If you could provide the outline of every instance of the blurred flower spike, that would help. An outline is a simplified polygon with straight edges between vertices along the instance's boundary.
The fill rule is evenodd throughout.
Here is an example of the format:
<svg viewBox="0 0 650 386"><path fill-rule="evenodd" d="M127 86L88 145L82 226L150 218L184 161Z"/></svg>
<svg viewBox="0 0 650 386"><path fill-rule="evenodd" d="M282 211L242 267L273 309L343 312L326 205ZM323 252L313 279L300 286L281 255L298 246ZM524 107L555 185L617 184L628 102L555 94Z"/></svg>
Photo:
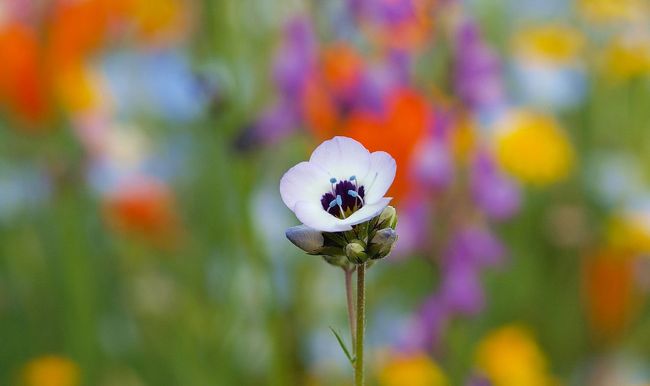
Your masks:
<svg viewBox="0 0 650 386"><path fill-rule="evenodd" d="M369 260L380 259L389 254L397 238L395 231L397 217L395 209L388 205L391 199L384 196L395 178L396 162L389 154L381 151L371 153L359 142L347 137L335 137L324 142L314 150L309 161L302 162L287 171L280 181L280 191L283 201L296 215L303 224L287 230L286 235L291 242L309 254L328 256L326 260L332 264L346 267L350 264L362 264Z"/></svg>

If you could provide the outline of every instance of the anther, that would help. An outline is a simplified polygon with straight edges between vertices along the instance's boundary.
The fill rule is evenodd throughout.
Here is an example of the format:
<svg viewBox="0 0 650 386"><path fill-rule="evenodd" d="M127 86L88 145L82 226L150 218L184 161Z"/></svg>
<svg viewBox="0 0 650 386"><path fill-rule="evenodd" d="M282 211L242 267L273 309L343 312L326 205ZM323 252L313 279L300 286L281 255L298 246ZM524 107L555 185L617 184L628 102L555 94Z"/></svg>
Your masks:
<svg viewBox="0 0 650 386"><path fill-rule="evenodd" d="M348 190L347 194L350 196L355 198L355 207L357 203L357 200L360 200L362 205L364 204L363 198L359 195L357 191L353 190Z"/></svg>
<svg viewBox="0 0 650 386"><path fill-rule="evenodd" d="M330 178L330 180L329 180L331 184L333 184L337 182L337 179L335 178Z"/></svg>

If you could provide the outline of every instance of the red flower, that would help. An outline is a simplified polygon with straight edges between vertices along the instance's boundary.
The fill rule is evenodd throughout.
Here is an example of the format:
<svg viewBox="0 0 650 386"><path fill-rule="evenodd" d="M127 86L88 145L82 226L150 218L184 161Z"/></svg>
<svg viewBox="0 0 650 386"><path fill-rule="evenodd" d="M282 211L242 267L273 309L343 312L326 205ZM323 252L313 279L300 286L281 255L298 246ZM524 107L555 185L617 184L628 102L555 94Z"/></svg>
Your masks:
<svg viewBox="0 0 650 386"><path fill-rule="evenodd" d="M30 128L36 128L47 119L50 112L49 99L50 83L41 65L42 59L38 40L36 36L36 32L27 26L19 23L8 23L0 28L0 102L18 122Z"/></svg>
<svg viewBox="0 0 650 386"><path fill-rule="evenodd" d="M147 179L138 179L122 186L116 191L109 195L105 202L105 214L109 225L117 231L139 236L160 246L169 246L175 243L179 234L179 226L173 194L169 187L156 181Z"/></svg>
<svg viewBox="0 0 650 386"><path fill-rule="evenodd" d="M384 114L379 114L361 111L353 113L345 124L342 134L356 139L365 145L370 151L383 150L387 151L396 159L398 170L395 182L388 194L398 200L410 191L412 179L409 172L414 155L414 150L425 134L432 118L432 114L423 96L409 89L395 90L388 98Z"/></svg>

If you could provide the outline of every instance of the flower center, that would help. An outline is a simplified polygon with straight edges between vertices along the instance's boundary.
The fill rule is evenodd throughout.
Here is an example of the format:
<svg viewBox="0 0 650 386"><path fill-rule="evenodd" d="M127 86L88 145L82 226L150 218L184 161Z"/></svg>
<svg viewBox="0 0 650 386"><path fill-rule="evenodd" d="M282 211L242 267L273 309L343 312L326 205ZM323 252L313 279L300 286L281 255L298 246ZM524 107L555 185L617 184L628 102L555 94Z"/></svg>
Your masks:
<svg viewBox="0 0 650 386"><path fill-rule="evenodd" d="M359 186L355 176L351 176L348 180L338 180L334 178L330 179L331 191L324 194L321 199L322 208L332 215L338 218L345 218L359 209L364 206L364 201L365 191L364 186Z"/></svg>

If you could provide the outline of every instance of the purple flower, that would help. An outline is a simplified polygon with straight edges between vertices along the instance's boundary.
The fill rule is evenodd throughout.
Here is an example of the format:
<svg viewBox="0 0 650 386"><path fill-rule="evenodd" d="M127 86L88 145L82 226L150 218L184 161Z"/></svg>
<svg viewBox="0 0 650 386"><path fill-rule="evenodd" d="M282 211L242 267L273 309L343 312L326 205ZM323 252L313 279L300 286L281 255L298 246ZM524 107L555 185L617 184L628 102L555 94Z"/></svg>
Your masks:
<svg viewBox="0 0 650 386"><path fill-rule="evenodd" d="M374 15L377 21L388 25L395 24L415 18L415 8L412 0L375 0L373 5Z"/></svg>
<svg viewBox="0 0 650 386"><path fill-rule="evenodd" d="M270 106L262 112L257 121L253 126L250 132L250 138L246 139L252 143L264 143L271 144L276 142L292 132L300 125L299 117L299 113L294 106L281 99L275 104Z"/></svg>
<svg viewBox="0 0 650 386"><path fill-rule="evenodd" d="M410 76L410 56L405 53L401 53L393 51L386 61L371 64L364 68L360 81L353 103L356 108L363 110L368 110L374 113L380 114L384 113L386 108L385 104L387 97L397 89L404 87L408 87Z"/></svg>
<svg viewBox="0 0 650 386"><path fill-rule="evenodd" d="M412 167L412 172L415 178L425 186L435 189L443 189L449 185L452 181L454 176L454 167L451 155L447 146L439 141L429 140L420 144L416 150Z"/></svg>
<svg viewBox="0 0 650 386"><path fill-rule="evenodd" d="M427 351L435 347L439 346L443 332L449 319L450 315L445 306L440 300L436 293L426 299L413 319L411 320L410 325L405 334L400 345L403 350L408 352L421 351Z"/></svg>
<svg viewBox="0 0 650 386"><path fill-rule="evenodd" d="M406 199L400 205L399 219L396 230L400 236L398 241L395 245L393 252L389 258L399 258L407 256L415 251L426 248L430 237L430 228L431 212L426 200L421 197L411 197Z"/></svg>
<svg viewBox="0 0 650 386"><path fill-rule="evenodd" d="M481 268L500 264L505 256L505 250L501 242L491 233L486 228L478 226L470 226L457 232L450 243L445 254L445 263L451 265L460 262Z"/></svg>
<svg viewBox="0 0 650 386"><path fill-rule="evenodd" d="M413 0L347 0L347 6L350 12L353 16L370 22L386 26L394 25L406 21L414 19L416 15L415 5Z"/></svg>
<svg viewBox="0 0 650 386"><path fill-rule="evenodd" d="M307 18L295 17L287 23L284 30L282 43L276 55L272 70L273 79L280 93L276 102L266 108L248 130L244 132L237 142L239 147L244 148L260 143L273 143L291 133L300 125L301 116L300 103L306 83L315 71L317 54L317 43L310 22Z"/></svg>
<svg viewBox="0 0 650 386"><path fill-rule="evenodd" d="M467 315L475 315L483 309L484 303L484 296L479 276L479 271L478 267L473 266L466 261L453 261L445 269L444 277L440 294L441 300L448 310L456 314Z"/></svg>
<svg viewBox="0 0 650 386"><path fill-rule="evenodd" d="M413 61L413 57L412 57L407 50L391 49L388 56L388 61L395 78L401 83L399 84L406 86L411 78L411 65Z"/></svg>
<svg viewBox="0 0 650 386"><path fill-rule="evenodd" d="M456 92L460 99L471 108L480 111L497 107L503 103L504 97L503 84L501 74L501 67L498 57L484 42L477 25L473 20L465 20L460 23L456 37L456 64L454 81Z"/></svg>
<svg viewBox="0 0 650 386"><path fill-rule="evenodd" d="M309 20L305 18L297 17L290 21L285 27L282 44L277 53L273 69L273 78L283 97L294 101L301 96L302 89L307 79L314 70L316 64L317 52L317 46L315 37Z"/></svg>
<svg viewBox="0 0 650 386"><path fill-rule="evenodd" d="M511 218L519 210L520 204L520 192L518 187L513 180L508 178L498 170L496 165L487 153L479 153L476 157L472 166L471 179L471 188L473 197L478 207L490 218L496 220L505 220Z"/></svg>
<svg viewBox="0 0 650 386"><path fill-rule="evenodd" d="M479 275L482 268L486 266L492 266L500 263L505 253L502 245L494 236L485 229L477 226L472 226L459 231L450 243L444 256L443 271L443 277L440 292L441 299L451 313L466 315L474 315L482 310L484 303L484 297Z"/></svg>
<svg viewBox="0 0 650 386"><path fill-rule="evenodd" d="M475 315L483 309L485 302L484 294L480 279L481 270L485 267L499 264L505 255L505 251L499 240L486 229L476 226L470 226L457 232L446 249L442 265L442 280L439 291L431 295L425 300L413 321L408 333L403 342L403 346L408 349L428 349L438 347L442 335L446 326L454 317Z"/></svg>

